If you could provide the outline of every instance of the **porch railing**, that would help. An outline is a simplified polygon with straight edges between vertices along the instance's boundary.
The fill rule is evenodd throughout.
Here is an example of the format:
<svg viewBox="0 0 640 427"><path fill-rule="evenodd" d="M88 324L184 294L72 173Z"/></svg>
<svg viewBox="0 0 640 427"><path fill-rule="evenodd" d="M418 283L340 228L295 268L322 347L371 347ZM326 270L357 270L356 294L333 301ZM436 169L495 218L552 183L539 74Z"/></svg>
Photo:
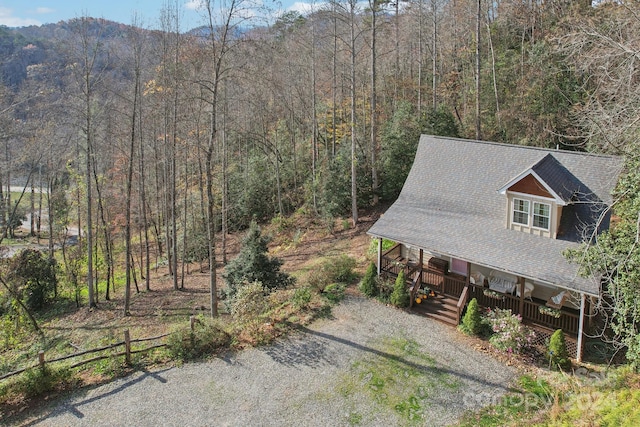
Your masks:
<svg viewBox="0 0 640 427"><path fill-rule="evenodd" d="M577 336L580 316L564 308L559 318L540 313L539 308L543 303L527 300L521 301L519 297L507 294L500 294L496 300L484 294L485 288L481 286L469 284L467 300L475 298L481 306L492 308L510 309L513 313L521 315L524 322L552 330L561 329L567 334ZM422 287L427 287L440 294L459 299L467 285L466 280L451 276L442 273L408 261L402 258L400 246L398 244L382 255L381 262L381 270L388 278L396 278L401 270L405 270L405 275L410 283L419 276L415 274L422 269L420 276ZM417 289L414 283L412 288Z"/></svg>
<svg viewBox="0 0 640 427"><path fill-rule="evenodd" d="M401 249L400 245L397 245L392 248L383 254L381 258L381 271L386 274L394 278L398 276L399 272L405 268L408 264L407 260L402 258L401 253Z"/></svg>
<svg viewBox="0 0 640 427"><path fill-rule="evenodd" d="M469 291L469 286L465 286L463 289L459 299L457 303L456 308L458 322L459 322L461 318L462 312L466 304L467 304Z"/></svg>
<svg viewBox="0 0 640 427"><path fill-rule="evenodd" d="M445 295L447 295L458 298L462 293L464 289L467 284L465 279L461 279L450 276L444 275L444 291Z"/></svg>
<svg viewBox="0 0 640 427"><path fill-rule="evenodd" d="M575 336L578 334L579 316L565 309L561 310L561 316L558 318L548 315L540 313L539 307L545 304L525 299L522 303L522 311L520 308L521 301L519 297L507 294L500 294L500 298L496 299L483 294L486 288L474 285L470 285L473 289L470 298L476 298L480 305L486 307L491 308L510 309L512 313L521 315L524 323L531 324L554 330L561 329L566 333Z"/></svg>
<svg viewBox="0 0 640 427"><path fill-rule="evenodd" d="M561 329L566 333L577 336L579 329L579 315L565 310L561 310L561 314L559 318L540 313L539 308L542 304L525 300L522 316L527 322L546 327L550 329Z"/></svg>

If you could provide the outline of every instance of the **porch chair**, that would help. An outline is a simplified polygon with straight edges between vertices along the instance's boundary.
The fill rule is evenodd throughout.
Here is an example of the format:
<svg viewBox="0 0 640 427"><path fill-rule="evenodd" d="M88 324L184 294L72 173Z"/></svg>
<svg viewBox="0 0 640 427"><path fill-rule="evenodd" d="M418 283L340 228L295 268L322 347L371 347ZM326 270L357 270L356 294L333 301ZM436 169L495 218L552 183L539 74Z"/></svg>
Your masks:
<svg viewBox="0 0 640 427"><path fill-rule="evenodd" d="M531 283L527 281L526 281L524 285L524 290L523 295L524 293L524 299L528 299L532 302L532 293L535 288L535 286ZM519 299L520 295L520 288L518 285L516 288L516 295Z"/></svg>
<svg viewBox="0 0 640 427"><path fill-rule="evenodd" d="M471 273L470 278L470 283L476 285L480 286L484 286L485 281L485 277L482 273L478 271L475 271Z"/></svg>
<svg viewBox="0 0 640 427"><path fill-rule="evenodd" d="M561 292L554 296L550 297L548 301L546 303L547 306L553 308L558 309L562 308L566 299L568 295L568 293L566 290Z"/></svg>

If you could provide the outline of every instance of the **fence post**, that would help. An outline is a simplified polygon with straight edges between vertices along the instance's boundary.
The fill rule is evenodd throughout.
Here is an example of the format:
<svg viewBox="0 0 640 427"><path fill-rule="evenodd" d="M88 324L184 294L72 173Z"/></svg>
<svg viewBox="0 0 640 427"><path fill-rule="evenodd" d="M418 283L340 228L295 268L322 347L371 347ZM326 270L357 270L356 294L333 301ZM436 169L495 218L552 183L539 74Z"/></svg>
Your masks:
<svg viewBox="0 0 640 427"><path fill-rule="evenodd" d="M38 353L38 361L41 369L44 369L45 365L45 352L42 350L41 349Z"/></svg>
<svg viewBox="0 0 640 427"><path fill-rule="evenodd" d="M128 329L127 328L124 332L125 350L125 361L127 365L131 365L131 359L130 334Z"/></svg>
<svg viewBox="0 0 640 427"><path fill-rule="evenodd" d="M191 315L190 318L190 327L192 332L194 331L195 319L196 319L194 315Z"/></svg>

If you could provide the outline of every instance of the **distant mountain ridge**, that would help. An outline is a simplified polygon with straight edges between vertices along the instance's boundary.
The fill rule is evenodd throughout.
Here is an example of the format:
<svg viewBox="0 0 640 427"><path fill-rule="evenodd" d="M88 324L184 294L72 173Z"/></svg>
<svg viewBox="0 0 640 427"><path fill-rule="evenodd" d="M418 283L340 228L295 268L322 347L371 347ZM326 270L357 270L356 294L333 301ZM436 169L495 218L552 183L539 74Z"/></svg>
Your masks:
<svg viewBox="0 0 640 427"><path fill-rule="evenodd" d="M52 64L60 62L62 44L71 39L73 32L73 26L79 23L79 17L69 20L51 24L13 28L0 25L0 81L8 87L14 90L18 89L28 76L29 68L36 65L46 63ZM97 37L102 41L111 41L120 39L131 26L99 18L88 18L85 22L88 36Z"/></svg>

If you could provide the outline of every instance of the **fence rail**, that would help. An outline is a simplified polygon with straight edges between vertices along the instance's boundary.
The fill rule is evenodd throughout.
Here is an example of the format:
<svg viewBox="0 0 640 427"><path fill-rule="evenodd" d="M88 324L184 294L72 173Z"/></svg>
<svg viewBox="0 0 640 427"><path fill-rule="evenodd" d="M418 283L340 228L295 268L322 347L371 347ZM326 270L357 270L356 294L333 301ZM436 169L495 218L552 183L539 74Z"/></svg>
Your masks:
<svg viewBox="0 0 640 427"><path fill-rule="evenodd" d="M37 363L11 372L6 373L0 376L1 381L20 374L30 369L39 368L44 368L46 364L55 363L82 356L109 350L123 346L125 350L112 354L104 354L100 355L74 363L67 368L73 369L86 364L113 357L125 357L125 364L131 364L130 355L145 352L168 345L165 342L153 345L140 349L131 350L131 344L140 343L159 340L167 337L169 333L145 338L130 339L130 334L128 329L123 332L123 340L109 345L93 349L85 350L64 356L57 357L52 359L46 360L44 351L39 351ZM190 324L192 331L197 320L194 316L190 316Z"/></svg>

